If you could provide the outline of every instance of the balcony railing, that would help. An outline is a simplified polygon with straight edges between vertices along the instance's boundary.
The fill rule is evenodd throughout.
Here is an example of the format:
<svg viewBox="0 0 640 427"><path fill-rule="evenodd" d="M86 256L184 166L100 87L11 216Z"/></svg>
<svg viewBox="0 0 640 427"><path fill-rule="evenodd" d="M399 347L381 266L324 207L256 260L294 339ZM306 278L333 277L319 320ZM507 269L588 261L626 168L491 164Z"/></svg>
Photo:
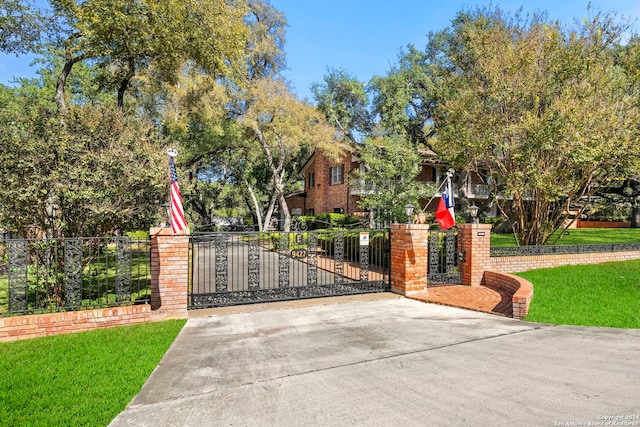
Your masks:
<svg viewBox="0 0 640 427"><path fill-rule="evenodd" d="M372 183L369 183L364 180L358 180L351 184L350 193L352 195L373 194L376 190L376 185ZM468 184L467 189L467 195L471 198L487 198L489 194L489 188L484 184ZM420 184L436 187L438 183L431 181L416 181ZM453 183L453 187L454 194L457 190L457 185ZM437 196L441 195L438 191Z"/></svg>

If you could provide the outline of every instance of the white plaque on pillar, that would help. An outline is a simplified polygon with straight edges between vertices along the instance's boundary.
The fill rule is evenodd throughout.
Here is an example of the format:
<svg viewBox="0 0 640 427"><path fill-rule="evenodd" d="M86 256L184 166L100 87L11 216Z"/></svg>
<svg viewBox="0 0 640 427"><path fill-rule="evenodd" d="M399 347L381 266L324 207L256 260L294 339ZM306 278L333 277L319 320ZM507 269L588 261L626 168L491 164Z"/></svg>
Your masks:
<svg viewBox="0 0 640 427"><path fill-rule="evenodd" d="M360 246L369 246L369 232L360 232Z"/></svg>

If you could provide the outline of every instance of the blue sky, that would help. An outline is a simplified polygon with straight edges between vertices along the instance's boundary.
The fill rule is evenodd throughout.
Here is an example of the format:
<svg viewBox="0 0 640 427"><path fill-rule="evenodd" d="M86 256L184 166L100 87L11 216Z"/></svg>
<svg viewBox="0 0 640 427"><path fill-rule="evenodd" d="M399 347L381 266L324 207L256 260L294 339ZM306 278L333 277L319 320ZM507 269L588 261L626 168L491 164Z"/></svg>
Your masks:
<svg viewBox="0 0 640 427"><path fill-rule="evenodd" d="M375 75L384 75L395 62L402 47L412 43L419 48L425 47L428 31L438 31L449 26L457 11L478 5L488 5L491 1L419 0L271 0L272 6L284 12L288 20L286 47L288 69L284 73L300 98L311 98L310 85L314 82L321 82L328 68L342 69L366 83ZM505 11L513 12L522 7L526 13L547 11L550 18L569 23L587 15L588 0L510 0L496 1L491 4L498 5ZM33 58L0 55L0 83L8 84L14 77L33 77L36 71L28 66ZM616 12L620 15L640 21L640 0L592 0L592 5L597 9ZM640 31L640 23L636 22L634 26L636 31Z"/></svg>

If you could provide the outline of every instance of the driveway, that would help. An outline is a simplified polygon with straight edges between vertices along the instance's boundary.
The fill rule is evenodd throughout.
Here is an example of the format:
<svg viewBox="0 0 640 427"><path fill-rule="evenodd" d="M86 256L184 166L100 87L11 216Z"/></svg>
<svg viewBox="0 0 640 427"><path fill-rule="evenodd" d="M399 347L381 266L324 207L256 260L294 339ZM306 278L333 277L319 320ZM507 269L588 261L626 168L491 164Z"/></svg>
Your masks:
<svg viewBox="0 0 640 427"><path fill-rule="evenodd" d="M144 387L110 426L481 426L640 425L640 330L554 326L524 322L508 318L411 300L391 294L370 295L190 312L192 316Z"/></svg>

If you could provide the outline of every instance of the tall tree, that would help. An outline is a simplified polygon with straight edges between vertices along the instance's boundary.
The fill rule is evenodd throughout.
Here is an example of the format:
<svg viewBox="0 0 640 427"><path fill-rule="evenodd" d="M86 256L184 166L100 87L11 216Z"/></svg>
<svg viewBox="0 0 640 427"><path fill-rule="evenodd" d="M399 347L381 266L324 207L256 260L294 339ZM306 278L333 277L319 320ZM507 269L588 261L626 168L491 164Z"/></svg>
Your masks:
<svg viewBox="0 0 640 427"><path fill-rule="evenodd" d="M437 137L433 148L458 168L467 168L481 174L488 170L489 182L496 192L498 205L509 215L519 244L542 244L564 223L571 207L587 199L599 187L618 177L626 176L637 168L640 151L638 136L639 109L627 75L614 62L614 52L620 41L621 29L611 16L598 15L574 32L564 32L559 23L547 22L543 16L534 16L530 21L506 16L497 8L460 12L447 36L451 38L440 54L446 56L451 73L445 78L449 92L435 110Z"/></svg>
<svg viewBox="0 0 640 427"><path fill-rule="evenodd" d="M311 88L319 110L323 112L328 122L332 124L340 133L354 145L371 132L373 125L373 120L368 109L368 99L364 84L343 70L331 69L323 79L323 83L314 83Z"/></svg>
<svg viewBox="0 0 640 427"><path fill-rule="evenodd" d="M59 111L64 114L68 108L65 96L66 83L76 63L86 61L93 61L109 71L111 78L106 81L117 93L118 108L123 109L125 92L129 89L133 78L141 72L152 73L154 80L175 83L186 62L191 61L205 71L213 75L227 74L242 62L246 40L246 28L244 24L246 1L211 0L204 2L193 0L134 1L130 0L50 0L50 9L36 9L24 1L3 2L4 13L17 8L29 12L30 21L46 28L48 23L55 24L51 37L35 41L32 34L24 31L13 34L13 38L0 46L5 51L14 52L36 51L40 53L47 47L56 47L65 61L58 76L55 98ZM23 28L20 21L13 19L14 27Z"/></svg>
<svg viewBox="0 0 640 427"><path fill-rule="evenodd" d="M396 136L368 137L358 148L358 155L366 166L365 171L358 174L356 179L374 191L363 194L359 203L359 207L365 210L373 210L375 221L403 221L407 220L404 207L409 202L416 207L420 207L420 200L432 193L435 189L415 181L415 177L421 172L421 157L414 145L402 137Z"/></svg>
<svg viewBox="0 0 640 427"><path fill-rule="evenodd" d="M429 55L429 51L421 52L412 45L408 45L406 50L401 51L398 64L392 68L386 76L375 76L369 84L374 94L373 105L373 112L380 117L380 125L389 132L405 135L416 146L430 146L430 138L434 136L433 123L433 114L435 106L440 98L438 82L442 71L439 62L438 55Z"/></svg>
<svg viewBox="0 0 640 427"><path fill-rule="evenodd" d="M291 168L304 146L322 149L325 154L336 158L343 154L343 145L334 139L335 133L332 127L327 124L322 114L315 108L297 100L282 81L269 78L265 78L255 82L248 90L247 97L251 102L238 119L238 123L244 128L246 133L260 148L266 159L273 186L270 203L264 219L264 227L268 226L275 204L278 204L284 217L284 228L287 232L290 227L290 214L285 197L285 179Z"/></svg>
<svg viewBox="0 0 640 427"><path fill-rule="evenodd" d="M248 206L261 229L267 226L278 203L272 170L269 166L268 156L256 142L256 134L245 124L260 103L253 94L270 79L278 74L285 64L284 47L286 20L282 13L263 0L251 0L245 21L248 29L246 52L246 66L241 73L236 73L224 79L214 79L195 70L184 77L179 86L171 89L171 105L166 114L165 124L173 137L179 138L186 156L182 157L183 165L196 173L191 174L194 184L185 195L188 204L195 206L201 204L198 182L207 175L215 180L226 180L236 186L245 197ZM284 188L289 188L289 180L295 176L294 165L304 153L304 146L302 150L293 150L278 172L285 174L278 178ZM288 93L288 88L283 84L281 90ZM218 172L213 174L206 174L206 170ZM283 100L286 105L291 99Z"/></svg>
<svg viewBox="0 0 640 427"><path fill-rule="evenodd" d="M118 231L128 231L148 227L158 219L158 200L162 200L166 186L162 184L166 175L160 142L152 128L134 119L125 119L112 108L89 105L76 108L67 117L67 127L60 126L55 110L46 104L40 104L37 98L20 96L13 97L10 107L0 110L0 121L5 124L0 130L0 178L4 184L0 198L0 219L6 228L17 231L23 237L41 233L49 237L103 236Z"/></svg>

